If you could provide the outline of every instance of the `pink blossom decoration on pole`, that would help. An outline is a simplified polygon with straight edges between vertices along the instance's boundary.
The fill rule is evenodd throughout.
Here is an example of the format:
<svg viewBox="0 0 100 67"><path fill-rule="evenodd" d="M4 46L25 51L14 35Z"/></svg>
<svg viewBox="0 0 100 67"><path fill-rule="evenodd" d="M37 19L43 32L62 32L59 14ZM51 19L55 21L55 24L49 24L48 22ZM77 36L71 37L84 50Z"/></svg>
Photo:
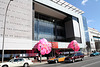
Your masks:
<svg viewBox="0 0 100 67"><path fill-rule="evenodd" d="M39 52L41 50L41 54L43 55L48 54L51 52L51 47L52 47L51 43L50 43L44 38L40 40L39 41L35 46L36 49L36 46ZM41 45L41 49L40 48Z"/></svg>
<svg viewBox="0 0 100 67"><path fill-rule="evenodd" d="M79 51L80 48L78 42L75 40L71 41L71 42L68 46L68 48L71 48L75 51Z"/></svg>

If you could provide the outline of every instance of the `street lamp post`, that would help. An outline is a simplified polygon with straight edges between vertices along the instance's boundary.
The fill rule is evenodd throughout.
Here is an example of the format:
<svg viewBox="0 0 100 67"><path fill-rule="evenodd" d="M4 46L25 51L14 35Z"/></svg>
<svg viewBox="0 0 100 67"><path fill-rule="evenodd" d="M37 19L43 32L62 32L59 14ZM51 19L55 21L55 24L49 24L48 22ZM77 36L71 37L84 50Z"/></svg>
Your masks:
<svg viewBox="0 0 100 67"><path fill-rule="evenodd" d="M2 49L2 63L4 60L4 45L5 33L6 24L6 20L8 8L10 4L11 1L13 1L13 0L9 0L8 4L7 5L5 14L4 25L3 36Z"/></svg>

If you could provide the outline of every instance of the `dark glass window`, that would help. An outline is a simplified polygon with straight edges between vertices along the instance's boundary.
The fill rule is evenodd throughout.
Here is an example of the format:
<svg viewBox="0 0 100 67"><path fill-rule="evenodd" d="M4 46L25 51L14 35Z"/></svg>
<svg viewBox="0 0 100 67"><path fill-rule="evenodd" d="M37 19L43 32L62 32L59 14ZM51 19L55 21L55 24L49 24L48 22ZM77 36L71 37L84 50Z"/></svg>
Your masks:
<svg viewBox="0 0 100 67"><path fill-rule="evenodd" d="M41 14L36 12L35 14L34 25L35 25L34 28L35 26L34 31L34 40L39 40L43 38L45 38L49 41L60 41L65 42L65 29L64 22L62 22L62 20L55 18L45 15Z"/></svg>

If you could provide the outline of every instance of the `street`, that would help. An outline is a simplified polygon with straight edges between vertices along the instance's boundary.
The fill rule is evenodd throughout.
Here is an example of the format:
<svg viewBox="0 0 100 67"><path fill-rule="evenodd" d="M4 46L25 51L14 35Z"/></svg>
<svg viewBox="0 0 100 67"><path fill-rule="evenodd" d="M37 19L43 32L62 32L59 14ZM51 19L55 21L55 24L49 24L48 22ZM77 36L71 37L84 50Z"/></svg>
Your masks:
<svg viewBox="0 0 100 67"><path fill-rule="evenodd" d="M77 61L73 63L59 63L55 64L57 63L50 64L46 63L45 64L41 64L30 66L33 67L41 67L39 66L44 67L52 67L50 66L55 67L100 67L100 56L97 56L93 57L85 57L83 61Z"/></svg>

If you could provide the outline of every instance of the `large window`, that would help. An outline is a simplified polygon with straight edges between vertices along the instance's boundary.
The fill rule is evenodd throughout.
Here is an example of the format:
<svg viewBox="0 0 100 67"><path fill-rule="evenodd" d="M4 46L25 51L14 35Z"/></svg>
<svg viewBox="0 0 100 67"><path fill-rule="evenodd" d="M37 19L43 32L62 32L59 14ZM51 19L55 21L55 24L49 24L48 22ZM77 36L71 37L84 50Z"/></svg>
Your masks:
<svg viewBox="0 0 100 67"><path fill-rule="evenodd" d="M34 34L34 38L35 40L39 40L43 38L45 38L49 41L53 40L54 39L54 35L53 30L54 26L53 23L51 23L47 21L35 18L35 25L34 23L35 27L35 28L34 32L35 30Z"/></svg>
<svg viewBox="0 0 100 67"><path fill-rule="evenodd" d="M35 13L34 26L34 40L39 40L43 38L45 38L49 41L60 41L64 42L65 40L65 29L64 22L61 22L63 21L52 17L50 17L39 13Z"/></svg>

